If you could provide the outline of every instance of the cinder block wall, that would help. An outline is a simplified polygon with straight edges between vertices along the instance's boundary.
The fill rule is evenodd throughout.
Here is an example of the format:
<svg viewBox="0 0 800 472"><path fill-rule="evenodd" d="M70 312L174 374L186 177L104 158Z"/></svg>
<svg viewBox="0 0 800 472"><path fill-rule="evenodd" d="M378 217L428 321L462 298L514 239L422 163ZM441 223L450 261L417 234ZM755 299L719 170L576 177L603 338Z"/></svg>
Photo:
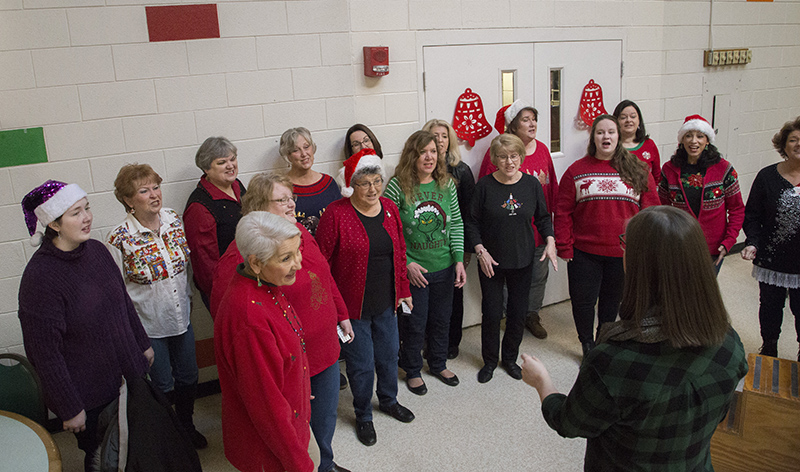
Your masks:
<svg viewBox="0 0 800 472"><path fill-rule="evenodd" d="M16 313L19 278L32 251L18 203L30 189L49 178L78 183L89 193L95 217L94 236L99 239L124 217L123 207L112 197L113 179L123 163L150 163L162 176L165 205L181 211L200 173L192 160L197 147L209 135L226 135L238 145L243 181L256 172L287 167L277 152L279 135L290 126L308 126L317 142L316 168L333 174L341 163L344 130L357 121L370 125L379 137L391 166L395 163L406 137L424 122L422 46L430 44L609 39L623 40L623 96L637 101L665 161L675 148L677 130L686 114L712 114L712 95L727 94L731 99L728 148L723 151L739 171L745 193L758 169L779 159L768 141L783 122L800 114L800 1L753 2L716 0L713 4L713 47L753 49L752 64L711 69L702 67L701 51L709 47L710 1L427 0L218 1L220 39L149 43L144 5L212 2L148 0L0 0L0 130L44 126L49 163L0 169L0 351L24 352ZM391 73L380 79L364 77L361 48L366 45L390 46ZM208 337L212 330L207 312L197 309L193 317L198 338Z"/></svg>

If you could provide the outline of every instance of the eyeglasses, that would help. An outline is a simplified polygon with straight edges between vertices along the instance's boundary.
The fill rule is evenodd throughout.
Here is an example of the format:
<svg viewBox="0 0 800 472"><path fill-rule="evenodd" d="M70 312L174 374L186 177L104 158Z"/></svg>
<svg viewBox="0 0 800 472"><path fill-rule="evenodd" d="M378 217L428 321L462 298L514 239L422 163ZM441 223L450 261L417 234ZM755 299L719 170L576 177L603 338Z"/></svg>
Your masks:
<svg viewBox="0 0 800 472"><path fill-rule="evenodd" d="M383 178L381 178L371 182L370 181L366 181L358 183L354 183L353 185L362 189L367 189L371 187L374 187L379 190L383 182Z"/></svg>
<svg viewBox="0 0 800 472"><path fill-rule="evenodd" d="M364 148L369 146L371 143L371 139L367 136L366 136L360 141L356 141L358 140L351 141L351 147L355 152L359 151Z"/></svg>
<svg viewBox="0 0 800 472"><path fill-rule="evenodd" d="M625 233L619 235L620 246L624 251L626 248L626 244Z"/></svg>
<svg viewBox="0 0 800 472"><path fill-rule="evenodd" d="M286 205L291 201L296 202L297 200L297 195L293 195L290 197L286 197L279 199L272 199L268 201L271 202L278 203L282 205Z"/></svg>
<svg viewBox="0 0 800 472"><path fill-rule="evenodd" d="M520 155L516 154L512 154L507 156L505 155L498 155L497 158L498 161L519 161L520 159Z"/></svg>

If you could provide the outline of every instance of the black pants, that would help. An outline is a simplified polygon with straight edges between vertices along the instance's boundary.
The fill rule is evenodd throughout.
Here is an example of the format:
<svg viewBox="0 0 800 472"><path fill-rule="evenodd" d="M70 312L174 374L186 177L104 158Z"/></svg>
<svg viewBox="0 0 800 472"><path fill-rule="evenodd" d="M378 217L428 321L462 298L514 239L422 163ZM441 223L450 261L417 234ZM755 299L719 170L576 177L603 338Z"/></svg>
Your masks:
<svg viewBox="0 0 800 472"><path fill-rule="evenodd" d="M506 309L506 327L502 342L502 349L501 358L504 363L516 363L520 345L523 336L525 319L527 311L533 263L521 269L503 269L495 267L493 277L487 278L480 269L479 273L482 295L482 317L481 336L482 356L485 365L496 367L498 363L498 351L500 351L500 325L503 313L503 285L507 285L508 297Z"/></svg>
<svg viewBox="0 0 800 472"><path fill-rule="evenodd" d="M448 343L449 349L458 348L462 338L463 330L462 326L463 322L464 307L463 300L463 288L455 288L453 292L452 310L449 328L449 341Z"/></svg>
<svg viewBox="0 0 800 472"><path fill-rule="evenodd" d="M800 307L800 289L789 289L761 282L759 283L760 293L760 306L759 311L760 331L763 340L777 340L780 334L787 291L790 299L790 309L795 318L795 326L798 342L800 342Z"/></svg>
<svg viewBox="0 0 800 472"><path fill-rule="evenodd" d="M598 329L601 324L616 321L622 296L624 277L624 269L622 258L594 255L575 249L572 261L568 263L569 294L571 299L572 313L579 339L581 343L589 343L594 341L593 331L595 315L595 304L598 305L597 315L599 320Z"/></svg>
<svg viewBox="0 0 800 472"><path fill-rule="evenodd" d="M94 455L100 443L100 438L98 438L98 424L99 416L102 412L111 402L86 411L85 430L75 434L79 449L85 452L84 465L85 472L92 472L93 468Z"/></svg>

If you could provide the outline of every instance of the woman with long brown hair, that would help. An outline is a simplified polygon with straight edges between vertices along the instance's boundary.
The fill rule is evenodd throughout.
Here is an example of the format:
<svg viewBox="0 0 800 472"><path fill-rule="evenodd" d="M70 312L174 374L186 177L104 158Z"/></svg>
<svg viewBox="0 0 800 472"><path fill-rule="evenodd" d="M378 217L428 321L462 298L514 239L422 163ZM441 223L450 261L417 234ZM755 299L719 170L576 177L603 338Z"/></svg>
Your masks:
<svg viewBox="0 0 800 472"><path fill-rule="evenodd" d="M585 358L574 385L568 395L559 394L542 362L523 353L523 379L539 391L544 419L561 437L586 437L585 470L711 470L710 441L716 427L726 414L738 382L748 372L742 342L731 326L712 268L708 261L704 235L697 221L685 212L662 206L645 209L631 219L619 240L624 247L625 280L619 321L602 326L599 344Z"/></svg>
<svg viewBox="0 0 800 472"><path fill-rule="evenodd" d="M405 370L407 386L412 393L423 396L428 390L421 376L423 361L421 353L426 333L428 341L427 356L430 374L450 386L457 386L460 380L446 367L450 319L454 287L463 287L466 277L463 262L463 227L456 186L447 172L445 160L439 156L433 134L426 131L417 131L407 139L394 175L386 187L385 196L397 204L404 230L408 263L408 276L414 306L410 313L399 318L400 345L400 367Z"/></svg>
<svg viewBox="0 0 800 472"><path fill-rule="evenodd" d="M624 273L622 255L618 237L623 233L625 222L645 207L659 204L655 183L645 164L621 146L618 120L610 115L601 115L593 121L586 156L572 164L563 175L556 205L555 232L559 257L568 261L568 277L573 316L584 356L596 345L593 331L596 303L599 325L616 320L622 293Z"/></svg>

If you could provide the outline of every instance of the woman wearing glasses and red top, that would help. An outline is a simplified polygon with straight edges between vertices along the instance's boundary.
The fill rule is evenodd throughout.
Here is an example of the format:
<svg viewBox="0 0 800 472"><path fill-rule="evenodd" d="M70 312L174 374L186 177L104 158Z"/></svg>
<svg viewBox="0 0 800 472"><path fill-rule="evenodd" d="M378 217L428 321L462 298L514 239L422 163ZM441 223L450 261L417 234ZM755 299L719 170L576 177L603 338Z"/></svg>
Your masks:
<svg viewBox="0 0 800 472"><path fill-rule="evenodd" d="M556 204L555 229L559 257L568 261L568 277L573 316L584 357L595 346L594 325L596 303L598 326L616 320L622 295L624 271L619 235L624 232L625 223L643 208L659 204L655 183L645 163L623 148L617 119L611 115L601 115L593 121L586 156L572 164L563 175Z"/></svg>

